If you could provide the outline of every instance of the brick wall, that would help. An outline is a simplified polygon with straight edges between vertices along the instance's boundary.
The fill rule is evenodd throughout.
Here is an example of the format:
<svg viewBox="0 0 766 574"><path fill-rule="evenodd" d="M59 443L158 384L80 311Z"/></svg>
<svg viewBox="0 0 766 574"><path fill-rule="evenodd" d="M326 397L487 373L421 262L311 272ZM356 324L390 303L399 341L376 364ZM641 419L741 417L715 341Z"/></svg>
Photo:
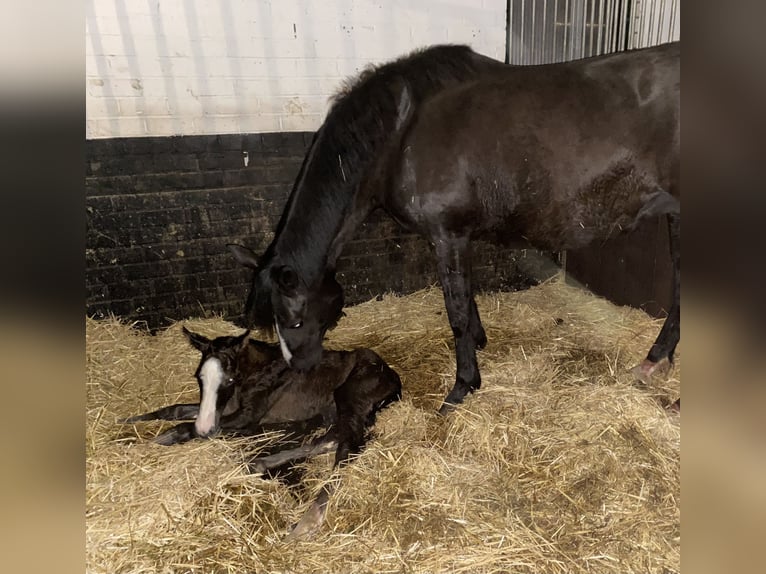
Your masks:
<svg viewBox="0 0 766 574"><path fill-rule="evenodd" d="M304 132L241 135L132 138L90 140L86 142L86 313L99 317L110 313L132 320L144 321L153 329L169 321L215 313L231 318L241 314L252 272L238 266L226 248L226 243L240 242L260 253L268 246L313 134ZM437 282L434 259L426 240L404 232L383 213L373 215L347 246L337 267L348 305L368 300L388 290L404 294ZM478 289L492 290L525 287L530 281L522 270L524 254L481 244L475 248L475 282Z"/></svg>

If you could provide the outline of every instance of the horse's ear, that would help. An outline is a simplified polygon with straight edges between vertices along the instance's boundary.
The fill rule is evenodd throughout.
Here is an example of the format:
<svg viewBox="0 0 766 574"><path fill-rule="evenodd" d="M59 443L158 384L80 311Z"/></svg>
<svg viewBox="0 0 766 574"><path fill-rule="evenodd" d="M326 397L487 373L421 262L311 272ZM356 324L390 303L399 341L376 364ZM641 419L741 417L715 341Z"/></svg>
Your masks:
<svg viewBox="0 0 766 574"><path fill-rule="evenodd" d="M258 268L258 259L255 253L249 248L236 244L226 244L229 250L240 264L254 270Z"/></svg>
<svg viewBox="0 0 766 574"><path fill-rule="evenodd" d="M182 329L184 334L193 346L199 351L204 352L209 346L211 341L202 335L189 331L184 325Z"/></svg>
<svg viewBox="0 0 766 574"><path fill-rule="evenodd" d="M298 274L289 266L281 266L272 269L272 277L281 292L285 294L291 294L295 292L299 284Z"/></svg>

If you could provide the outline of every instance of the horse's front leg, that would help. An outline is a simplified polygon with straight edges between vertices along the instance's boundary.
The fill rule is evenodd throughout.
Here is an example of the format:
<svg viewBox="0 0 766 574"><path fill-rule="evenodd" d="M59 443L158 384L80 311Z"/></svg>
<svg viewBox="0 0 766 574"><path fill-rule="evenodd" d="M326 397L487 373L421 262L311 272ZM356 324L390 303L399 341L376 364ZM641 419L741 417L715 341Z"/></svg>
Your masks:
<svg viewBox="0 0 766 574"><path fill-rule="evenodd" d="M481 381L476 356L476 346L486 341L478 316L471 288L470 273L470 246L468 238L450 238L436 241L437 268L444 295L449 321L455 339L456 359L456 382L446 398L440 410L443 415L453 405L461 403L466 395L480 387Z"/></svg>
<svg viewBox="0 0 766 574"><path fill-rule="evenodd" d="M633 370L639 380L648 383L653 373L666 362L670 368L673 363L675 350L680 338L680 214L667 214L668 220L671 256L673 267L673 302L660 332L644 361Z"/></svg>
<svg viewBox="0 0 766 574"><path fill-rule="evenodd" d="M474 345L476 349L481 350L486 346L487 340L486 334L481 322L474 296L470 296L471 312L469 322L469 328L474 341Z"/></svg>

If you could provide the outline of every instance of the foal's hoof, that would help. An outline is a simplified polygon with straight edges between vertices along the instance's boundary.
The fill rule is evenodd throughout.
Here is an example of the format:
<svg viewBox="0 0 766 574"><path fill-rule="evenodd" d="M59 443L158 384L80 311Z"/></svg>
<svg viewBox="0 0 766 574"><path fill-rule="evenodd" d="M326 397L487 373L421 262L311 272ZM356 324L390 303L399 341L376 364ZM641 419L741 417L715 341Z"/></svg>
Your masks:
<svg viewBox="0 0 766 574"><path fill-rule="evenodd" d="M326 510L326 504L322 504L314 502L298 523L293 528L286 538L287 541L310 538L314 534L320 529L324 521Z"/></svg>
<svg viewBox="0 0 766 574"><path fill-rule="evenodd" d="M645 359L642 363L633 368L631 372L636 378L639 381L647 385L651 384L652 378L655 374L668 374L672 368L672 364L666 357L657 362L650 361L649 359Z"/></svg>

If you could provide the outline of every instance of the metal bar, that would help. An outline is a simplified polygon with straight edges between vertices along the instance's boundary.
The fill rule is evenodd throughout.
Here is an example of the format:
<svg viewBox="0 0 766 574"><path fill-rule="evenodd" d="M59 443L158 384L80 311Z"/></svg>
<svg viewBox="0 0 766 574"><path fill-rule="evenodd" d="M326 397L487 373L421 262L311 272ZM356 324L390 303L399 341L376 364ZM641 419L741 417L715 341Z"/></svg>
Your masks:
<svg viewBox="0 0 766 574"><path fill-rule="evenodd" d="M524 8L526 3L525 0L521 0L521 18L520 16L521 21L520 42L521 52L524 53L526 52L525 48L524 39L525 17L525 12ZM518 63L528 63L525 61L521 61Z"/></svg>
<svg viewBox="0 0 766 574"><path fill-rule="evenodd" d="M605 11L604 15L603 32L603 53L610 53L610 42L611 38L610 34L611 30L611 0L607 0L604 7Z"/></svg>
<svg viewBox="0 0 766 574"><path fill-rule="evenodd" d="M647 42L646 45L655 45L659 42L653 41L654 34L653 34L655 27L656 22L655 17L656 12L657 0L650 0L650 9L647 38ZM659 28L657 25L657 30L659 33Z"/></svg>
<svg viewBox="0 0 766 574"><path fill-rule="evenodd" d="M585 29L587 29L589 33L589 41L588 56L593 56L594 25L595 15L595 0L591 0L590 5L590 16L589 21L590 27Z"/></svg>
<svg viewBox="0 0 766 574"><path fill-rule="evenodd" d="M511 64L514 63L513 56L513 49L514 45L513 38L513 0L507 0L507 45L506 49L507 53L507 63Z"/></svg>
<svg viewBox="0 0 766 574"><path fill-rule="evenodd" d="M559 61L557 52L556 51L556 47L558 32L558 27L557 29L558 21L558 0L554 0L554 11L553 34L552 51L553 57L553 61Z"/></svg>
<svg viewBox="0 0 766 574"><path fill-rule="evenodd" d="M673 0L670 7L670 37L675 40L676 20L676 7L681 0Z"/></svg>
<svg viewBox="0 0 766 574"><path fill-rule="evenodd" d="M587 6L584 2L582 6L583 11L582 28L582 34L581 49L579 57L583 57L585 53L585 33L587 29Z"/></svg>
<svg viewBox="0 0 766 574"><path fill-rule="evenodd" d="M547 11L548 1L546 0L543 5L542 33L541 45L542 63L546 63L550 61L550 58L547 51L547 40L548 36L547 21Z"/></svg>
<svg viewBox="0 0 766 574"><path fill-rule="evenodd" d="M562 61L567 59L566 53L567 49L567 43L569 28L569 19L568 21L569 13L569 0L566 0L565 4L564 23L563 45L562 48L563 56Z"/></svg>
<svg viewBox="0 0 766 574"><path fill-rule="evenodd" d="M597 54L603 54L604 52L602 41L604 27L605 23L604 4L604 0L599 0L599 16L598 18L599 22L598 26L597 45Z"/></svg>
<svg viewBox="0 0 766 574"><path fill-rule="evenodd" d="M531 59L533 64L539 64L538 59L540 58L540 54L537 48L537 28L535 20L535 7L537 6L537 2L532 1L532 32L531 37L529 41L530 46L532 46L532 57Z"/></svg>

